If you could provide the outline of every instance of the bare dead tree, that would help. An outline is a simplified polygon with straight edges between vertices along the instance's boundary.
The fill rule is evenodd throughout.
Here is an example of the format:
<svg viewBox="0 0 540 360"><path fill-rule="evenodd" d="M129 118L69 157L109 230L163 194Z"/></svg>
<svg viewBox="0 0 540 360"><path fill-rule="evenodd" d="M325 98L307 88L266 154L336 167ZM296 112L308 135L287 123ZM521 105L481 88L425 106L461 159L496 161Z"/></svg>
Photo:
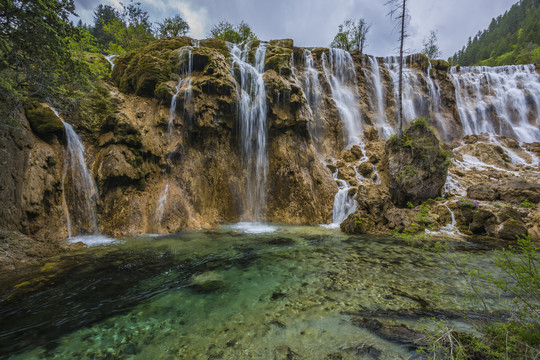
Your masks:
<svg viewBox="0 0 540 360"><path fill-rule="evenodd" d="M399 69L399 86L398 91L399 95L398 128L398 138L401 140L403 133L403 100L402 102L403 94L403 63L404 41L407 36L406 29L406 22L409 17L406 5L406 0L389 0L384 4L390 7L389 16L396 21L396 28L400 27L400 34L399 38L400 42Z"/></svg>

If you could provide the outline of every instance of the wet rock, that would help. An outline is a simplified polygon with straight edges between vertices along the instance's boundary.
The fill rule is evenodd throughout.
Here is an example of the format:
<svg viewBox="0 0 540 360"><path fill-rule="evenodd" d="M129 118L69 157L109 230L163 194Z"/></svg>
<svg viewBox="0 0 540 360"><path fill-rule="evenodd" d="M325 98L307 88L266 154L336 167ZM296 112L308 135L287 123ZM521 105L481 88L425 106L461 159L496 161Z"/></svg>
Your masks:
<svg viewBox="0 0 540 360"><path fill-rule="evenodd" d="M63 137L64 131L64 126L62 122L48 105L42 104L33 104L25 107L25 113L33 132L41 138L50 142L52 136Z"/></svg>
<svg viewBox="0 0 540 360"><path fill-rule="evenodd" d="M409 127L405 130L401 141L394 137L390 138L386 145L386 151L388 158L388 168L390 179L390 191L394 203L400 206L405 206L409 202L417 205L428 199L440 196L446 180L449 164L449 153L442 149L433 131L425 119L416 119L410 123Z"/></svg>
<svg viewBox="0 0 540 360"><path fill-rule="evenodd" d="M528 230L521 221L511 219L502 223L497 229L495 233L496 237L508 240L516 240L518 236L523 236L528 235Z"/></svg>
<svg viewBox="0 0 540 360"><path fill-rule="evenodd" d="M353 145L350 150L351 153L355 156L357 160L361 159L364 155L361 148L357 145Z"/></svg>
<svg viewBox="0 0 540 360"><path fill-rule="evenodd" d="M491 185L479 184L471 186L467 190L467 196L472 199L481 200L493 201L499 199L499 194L496 188Z"/></svg>
<svg viewBox="0 0 540 360"><path fill-rule="evenodd" d="M380 139L379 133L377 128L372 126L367 128L364 131L364 136L367 140L372 141Z"/></svg>
<svg viewBox="0 0 540 360"><path fill-rule="evenodd" d="M213 271L209 271L204 273L192 276L192 286L196 291L203 292L212 292L223 288L227 286L226 282L219 273Z"/></svg>
<svg viewBox="0 0 540 360"><path fill-rule="evenodd" d="M340 155L340 156L344 161L349 163L353 162L357 160L357 157L349 150L343 150Z"/></svg>
<svg viewBox="0 0 540 360"><path fill-rule="evenodd" d="M475 234L479 235L486 234L488 228L496 223L496 216L492 212L485 209L481 209L477 211L477 212L473 214L473 218L472 222L469 227L470 231Z"/></svg>
<svg viewBox="0 0 540 360"><path fill-rule="evenodd" d="M416 348L424 343L425 334L424 333L412 330L403 324L399 325L393 325L382 323L381 321L371 318L356 318L352 320L353 325L365 328L379 336L387 340L394 342L398 342L407 345L412 348Z"/></svg>
<svg viewBox="0 0 540 360"><path fill-rule="evenodd" d="M373 166L371 163L367 162L363 162L358 166L357 167L358 172L363 176L366 177L373 172Z"/></svg>
<svg viewBox="0 0 540 360"><path fill-rule="evenodd" d="M536 203L540 202L540 184L532 183L524 181L518 180L511 180L504 183L498 185L497 190L500 195L500 199L506 201L514 203L519 203L526 200Z"/></svg>

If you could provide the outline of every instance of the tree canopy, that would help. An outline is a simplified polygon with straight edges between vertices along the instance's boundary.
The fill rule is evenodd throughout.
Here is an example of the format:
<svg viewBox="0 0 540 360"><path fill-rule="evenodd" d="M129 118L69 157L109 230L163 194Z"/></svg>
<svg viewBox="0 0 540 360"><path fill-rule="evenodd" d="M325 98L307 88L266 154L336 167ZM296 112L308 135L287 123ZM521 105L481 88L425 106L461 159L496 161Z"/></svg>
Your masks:
<svg viewBox="0 0 540 360"><path fill-rule="evenodd" d="M230 42L235 43L239 43L249 41L253 41L258 39L254 33L249 25L243 21L239 25L235 26L227 21L224 20L213 26L210 32L210 37L224 40Z"/></svg>
<svg viewBox="0 0 540 360"><path fill-rule="evenodd" d="M540 0L521 0L512 6L505 14L493 19L487 29L480 31L473 37L469 39L467 45L450 57L449 61L455 64L464 65L484 65L491 66L532 63L540 63Z"/></svg>
<svg viewBox="0 0 540 360"><path fill-rule="evenodd" d="M356 22L350 18L338 27L338 32L334 38L330 46L334 48L340 48L349 51L356 50L360 50L362 52L367 39L367 34L369 31L370 27L364 19L360 19Z"/></svg>
<svg viewBox="0 0 540 360"><path fill-rule="evenodd" d="M188 33L190 28L188 23L179 15L177 15L171 18L165 18L162 22L158 23L158 27L157 34L160 38L171 37L183 36Z"/></svg>
<svg viewBox="0 0 540 360"><path fill-rule="evenodd" d="M73 57L70 51L70 40L80 38L81 34L69 21L69 17L75 14L74 0L4 0L0 9L0 102L1 106L0 115L1 119L10 118L26 98L30 98L46 100L75 91L89 70L84 64Z"/></svg>

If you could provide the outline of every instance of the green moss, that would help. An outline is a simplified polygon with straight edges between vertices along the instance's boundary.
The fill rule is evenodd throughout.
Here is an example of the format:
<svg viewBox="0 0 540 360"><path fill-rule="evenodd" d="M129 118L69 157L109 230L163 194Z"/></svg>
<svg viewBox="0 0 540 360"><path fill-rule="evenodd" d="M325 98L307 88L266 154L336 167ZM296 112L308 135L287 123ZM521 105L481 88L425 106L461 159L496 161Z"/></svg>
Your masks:
<svg viewBox="0 0 540 360"><path fill-rule="evenodd" d="M524 201L519 204L521 207L533 209L536 207L533 203L527 200Z"/></svg>
<svg viewBox="0 0 540 360"><path fill-rule="evenodd" d="M41 138L47 139L53 135L61 136L65 130L62 122L49 107L39 104L33 104L25 107L25 113L33 132Z"/></svg>

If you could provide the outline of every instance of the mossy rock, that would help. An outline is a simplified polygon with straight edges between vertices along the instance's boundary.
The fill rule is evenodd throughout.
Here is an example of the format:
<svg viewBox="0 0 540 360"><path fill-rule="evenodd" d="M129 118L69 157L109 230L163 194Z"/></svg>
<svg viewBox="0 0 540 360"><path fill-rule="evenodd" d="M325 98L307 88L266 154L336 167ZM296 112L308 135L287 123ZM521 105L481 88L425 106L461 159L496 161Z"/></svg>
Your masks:
<svg viewBox="0 0 540 360"><path fill-rule="evenodd" d="M413 54L406 57L405 59L407 66L410 66L415 67L424 71L428 68L430 63L428 57L425 55L421 53L416 53L418 54Z"/></svg>
<svg viewBox="0 0 540 360"><path fill-rule="evenodd" d="M127 93L134 93L140 96L145 96L150 97L154 96L156 86L162 82L168 80L169 75L173 72L173 64L170 60L170 54L173 50L194 44L194 40L187 37L179 37L157 40L152 42L146 46L136 51L121 57L116 60L112 76L113 80L118 84L120 90Z"/></svg>
<svg viewBox="0 0 540 360"><path fill-rule="evenodd" d="M448 168L450 164L450 152L442 147L427 119L421 118L413 120L405 130L401 140L394 136L389 139L386 144L386 151L388 159L388 167L390 178L390 193L395 204L399 206L405 206L409 201L415 205L419 204L430 198L435 198L441 195L442 189L446 180Z"/></svg>
<svg viewBox="0 0 540 360"><path fill-rule="evenodd" d="M174 82L175 81L167 81L159 84L156 88L154 93L156 98L163 100L168 104L170 103L176 91L176 86Z"/></svg>
<svg viewBox="0 0 540 360"><path fill-rule="evenodd" d="M51 108L43 104L31 104L25 107L25 113L33 132L41 138L48 141L53 135L60 136L64 134L65 130L63 122L58 117Z"/></svg>
<svg viewBox="0 0 540 360"><path fill-rule="evenodd" d="M293 39L278 39L274 40L270 40L269 42L269 46L276 47L287 48L292 50L294 46L294 42Z"/></svg>
<svg viewBox="0 0 540 360"><path fill-rule="evenodd" d="M450 65L448 61L442 60L431 60L430 62L433 68L434 68L441 71L447 71L450 67Z"/></svg>
<svg viewBox="0 0 540 360"><path fill-rule="evenodd" d="M210 39L205 39L200 41L200 47L204 47L213 49L218 51L227 58L231 57L230 56L230 52L228 47L227 46L227 42L221 39L209 38Z"/></svg>

